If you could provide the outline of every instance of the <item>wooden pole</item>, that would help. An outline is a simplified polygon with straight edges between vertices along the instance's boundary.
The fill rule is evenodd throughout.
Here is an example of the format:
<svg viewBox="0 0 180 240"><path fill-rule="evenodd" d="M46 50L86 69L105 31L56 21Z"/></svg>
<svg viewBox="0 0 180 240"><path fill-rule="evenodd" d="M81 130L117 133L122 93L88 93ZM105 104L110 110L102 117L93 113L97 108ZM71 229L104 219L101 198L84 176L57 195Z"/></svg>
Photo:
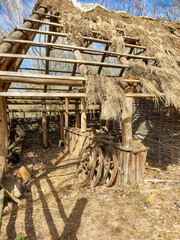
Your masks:
<svg viewBox="0 0 180 240"><path fill-rule="evenodd" d="M76 117L75 126L76 128L80 128L80 121L79 108L79 101L77 100L75 100L75 113Z"/></svg>
<svg viewBox="0 0 180 240"><path fill-rule="evenodd" d="M85 98L81 98L81 131L84 132L87 130L87 124L86 109L86 102Z"/></svg>
<svg viewBox="0 0 180 240"><path fill-rule="evenodd" d="M132 114L133 98L131 97L126 97L124 101L124 103L122 109L122 146L125 147L131 148L132 146ZM130 85L125 91L125 93L132 93L133 91L133 89Z"/></svg>
<svg viewBox="0 0 180 240"><path fill-rule="evenodd" d="M102 129L103 125L103 123L101 118L101 114L102 106L100 102L99 107L99 129Z"/></svg>
<svg viewBox="0 0 180 240"><path fill-rule="evenodd" d="M67 98L65 98L65 127L68 127L69 123L69 99Z"/></svg>
<svg viewBox="0 0 180 240"><path fill-rule="evenodd" d="M43 144L44 148L47 148L48 146L48 142L47 129L47 125L46 110L46 103L45 100L42 106L42 111L43 109L42 115L42 119L43 133Z"/></svg>
<svg viewBox="0 0 180 240"><path fill-rule="evenodd" d="M59 104L60 110L60 140L64 140L64 121L63 106L63 102L64 101L60 100L60 106Z"/></svg>
<svg viewBox="0 0 180 240"><path fill-rule="evenodd" d="M7 112L7 108L6 99L2 97L0 97L0 165L2 165L6 168L4 169L7 170L7 156L8 138L8 129ZM0 90L2 90L1 88Z"/></svg>
<svg viewBox="0 0 180 240"><path fill-rule="evenodd" d="M110 126L110 121L108 120L106 120L106 127L109 132Z"/></svg>

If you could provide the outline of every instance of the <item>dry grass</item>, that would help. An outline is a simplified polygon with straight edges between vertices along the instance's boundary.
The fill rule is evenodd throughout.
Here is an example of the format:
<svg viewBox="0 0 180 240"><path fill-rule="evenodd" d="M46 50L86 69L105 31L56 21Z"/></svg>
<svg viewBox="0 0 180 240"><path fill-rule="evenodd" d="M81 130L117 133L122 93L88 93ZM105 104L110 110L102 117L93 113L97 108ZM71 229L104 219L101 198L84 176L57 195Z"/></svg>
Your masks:
<svg viewBox="0 0 180 240"><path fill-rule="evenodd" d="M179 92L180 86L180 72L178 69L166 68L158 68L154 66L146 66L145 64L139 63L131 63L130 66L129 73L133 75L136 78L140 79L145 89L151 93L156 99L160 99L164 98L167 104L170 105L174 105L178 110L180 107L180 96ZM160 93L164 93L163 97L162 94Z"/></svg>
<svg viewBox="0 0 180 240"><path fill-rule="evenodd" d="M101 240L137 239L160 240L178 240L180 232L179 218L179 208L173 203L179 200L180 190L178 183L156 183L158 184L149 183L139 188L126 186L125 188L117 187L108 188L103 186L95 188L95 192L90 192L89 188L82 188L74 176L76 167L74 160L71 155L63 156L62 149L56 148L45 150L34 147L34 154L30 155L28 147L24 152L22 160L26 163L34 162L33 178L29 186L24 187L22 202L23 200L24 205L18 207L10 202L8 203L9 209L3 214L1 237L12 239L16 237L27 237L28 240L56 240L60 239L67 240L92 240L96 239ZM159 169L158 172L150 170L146 170L146 178L175 179L180 179L180 177L178 169L172 168L166 171ZM157 189L161 189L162 193L150 204L145 200Z"/></svg>
<svg viewBox="0 0 180 240"><path fill-rule="evenodd" d="M118 52L124 52L124 41L121 34L116 29L117 27L123 29L125 35L139 38L139 43L147 48L145 52L145 56L151 56L156 58L156 67L143 65L142 61L131 63L130 73L136 78L141 80L144 89L152 94L157 102L159 100L164 100L168 105L173 105L179 110L180 104L179 94L180 84L180 38L171 32L169 28L163 25L163 20L143 18L134 16L127 13L110 12L99 7L94 10L87 13L84 13L74 7L71 1L61 1L57 0L53 1L47 0L42 0L41 2L54 12L60 12L61 16L61 22L63 22L65 26L64 31L68 33L68 38L71 42L73 40L77 45L82 46L86 44L81 35L90 36L94 36L92 30L100 31L96 36L96 37L110 41L112 50ZM116 118L119 114L123 97L122 91L118 85L114 84L115 81L104 78L104 84L100 83L99 86L94 82L98 79L102 82L101 77L94 77L94 80L90 75L89 79L87 95L88 101L91 105L97 102L101 102L102 103L107 100L106 106L108 106L105 114L102 115L106 119L111 115L111 118ZM179 32L179 24L171 22L165 23ZM115 96L110 97L107 89L102 85L106 85L112 89L113 94L115 91ZM113 109L116 109L111 114L107 112L112 112L112 104L109 100L115 100ZM161 93L165 94L163 98ZM118 97L120 98L118 102Z"/></svg>
<svg viewBox="0 0 180 240"><path fill-rule="evenodd" d="M86 87L86 93L87 103L90 109L91 109L98 104L102 104L102 108L101 117L103 119L117 119L121 111L122 106L125 96L123 91L121 87L120 88L120 83L118 79L116 78L110 78L98 75L94 75L90 76L87 76Z"/></svg>

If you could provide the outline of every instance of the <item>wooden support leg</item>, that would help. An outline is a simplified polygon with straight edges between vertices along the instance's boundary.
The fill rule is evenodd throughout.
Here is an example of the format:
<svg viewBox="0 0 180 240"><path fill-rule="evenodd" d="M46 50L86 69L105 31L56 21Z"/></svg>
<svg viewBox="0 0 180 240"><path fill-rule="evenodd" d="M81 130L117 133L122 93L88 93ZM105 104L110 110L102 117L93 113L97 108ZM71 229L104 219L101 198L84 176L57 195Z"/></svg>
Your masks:
<svg viewBox="0 0 180 240"><path fill-rule="evenodd" d="M81 98L81 131L84 132L87 130L87 124L86 126L87 121L86 110L86 102L85 98Z"/></svg>
<svg viewBox="0 0 180 240"><path fill-rule="evenodd" d="M102 107L100 103L99 105L99 129L102 129L103 126L101 118L101 109Z"/></svg>
<svg viewBox="0 0 180 240"><path fill-rule="evenodd" d="M46 110L46 106L45 101L43 105L42 119L43 133L43 144L44 148L47 148L48 147L48 143L47 130L47 125Z"/></svg>
<svg viewBox="0 0 180 240"><path fill-rule="evenodd" d="M106 120L106 127L109 132L110 126L110 121L108 120Z"/></svg>
<svg viewBox="0 0 180 240"><path fill-rule="evenodd" d="M67 98L65 98L65 127L68 127L69 123L69 99Z"/></svg>
<svg viewBox="0 0 180 240"><path fill-rule="evenodd" d="M79 108L79 100L75 100L75 109L76 119L75 126L76 128L80 128L80 121Z"/></svg>
<svg viewBox="0 0 180 240"><path fill-rule="evenodd" d="M61 99L60 104L60 140L64 140L64 121L63 106L63 102Z"/></svg>
<svg viewBox="0 0 180 240"><path fill-rule="evenodd" d="M4 169L7 170L7 157L8 139L8 129L7 112L7 108L6 99L4 97L0 97L0 165L2 165L6 168Z"/></svg>
<svg viewBox="0 0 180 240"><path fill-rule="evenodd" d="M132 114L133 98L127 97L126 97L123 105L122 112L122 146L131 148L132 146ZM126 90L126 94L128 92L133 92L132 87L130 87Z"/></svg>

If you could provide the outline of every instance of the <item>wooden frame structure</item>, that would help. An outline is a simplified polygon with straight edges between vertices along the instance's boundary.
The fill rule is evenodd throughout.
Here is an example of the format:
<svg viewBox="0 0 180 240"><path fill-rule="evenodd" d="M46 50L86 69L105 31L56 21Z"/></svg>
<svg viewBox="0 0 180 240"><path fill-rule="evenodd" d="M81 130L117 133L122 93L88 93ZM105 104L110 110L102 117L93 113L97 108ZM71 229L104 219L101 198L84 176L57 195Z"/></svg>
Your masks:
<svg viewBox="0 0 180 240"><path fill-rule="evenodd" d="M68 128L69 124L68 122L70 109L68 104L73 103L76 116L76 128L80 128L82 133L87 134L86 101L86 96L85 92L78 92L79 88L85 89L86 75L90 74L88 66L94 66L97 70L97 75L103 75L103 68L116 69L119 71L115 76L121 80L124 92L126 96L126 106L122 111L122 147L131 149L132 145L132 101L133 97L152 97L152 94L140 92L140 93L133 92L133 88L141 82L137 79L127 79L123 77L124 70L129 67L128 59L136 59L136 61L155 61L155 58L144 56L144 54L133 54L134 49L146 51L146 47L140 45L137 38L126 36L123 35L125 49L130 49L128 54L110 51L111 42L107 40L97 38L98 31L91 30L95 37L83 36L84 41L88 42L87 47L78 46L73 42L69 41L68 44L55 43L60 38L67 39L68 34L63 32L64 26L58 22L59 16L49 12L48 8L41 6L36 6L30 18L25 18L22 26L16 29L7 37L3 41L0 45L0 164L7 168L7 151L9 134L7 112L7 107L15 105L36 105L40 104L42 108L43 141L45 149L48 145L46 113L50 111L46 108L47 104L54 104L59 105L60 119L60 139L67 143L69 138ZM73 58L66 58L51 57L51 50L56 50L65 51L73 53ZM23 59L45 62L45 68L32 67L30 63L27 68L22 66ZM27 53L31 45L45 50L45 54L37 56ZM70 70L53 70L50 63L68 64ZM84 55L101 56L101 61L94 61L84 60ZM11 83L31 84L39 86L37 87L10 87ZM88 47L93 43L97 43L105 45L105 50ZM37 34L47 36L47 41L43 42L37 42L36 37ZM120 60L118 64L106 61L106 59L112 57ZM52 89L48 90L48 86L62 86L66 88ZM43 25L49 26L49 31L40 30ZM128 159L128 154L124 154L124 161ZM109 122L107 121L106 125L109 130ZM66 150L72 147L66 145ZM117 28L117 33L122 30ZM50 99L53 103L48 103ZM63 131L65 126L65 136ZM42 89L39 85L43 85ZM37 73L39 70L40 74Z"/></svg>

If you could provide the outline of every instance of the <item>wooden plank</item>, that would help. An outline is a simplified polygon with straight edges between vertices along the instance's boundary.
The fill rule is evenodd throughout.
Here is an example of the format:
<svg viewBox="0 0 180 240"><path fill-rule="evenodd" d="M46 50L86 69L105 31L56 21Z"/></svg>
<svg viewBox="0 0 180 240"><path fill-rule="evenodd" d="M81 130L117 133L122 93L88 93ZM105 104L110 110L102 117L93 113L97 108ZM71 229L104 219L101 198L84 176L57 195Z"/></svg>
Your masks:
<svg viewBox="0 0 180 240"><path fill-rule="evenodd" d="M0 97L33 97L48 98L46 97L61 98L63 97L68 98L78 98L85 97L85 93L42 93L36 92L38 93L34 92L0 92Z"/></svg>
<svg viewBox="0 0 180 240"><path fill-rule="evenodd" d="M126 68L130 67L128 65L116 64L106 63L98 62L86 61L82 60L64 59L48 57L39 56L31 55L16 54L12 54L4 53L5 54L0 54L0 57L3 58L18 58L25 59L42 60L47 60L57 62L73 64L77 64L95 66L100 66L112 68Z"/></svg>
<svg viewBox="0 0 180 240"><path fill-rule="evenodd" d="M48 22L40 20L32 19L28 18L24 18L24 21L30 21L31 22L43 24L51 26L59 27L63 27L63 25L58 23L50 22Z"/></svg>
<svg viewBox="0 0 180 240"><path fill-rule="evenodd" d="M48 46L54 47L65 50L68 49L73 51L74 50L79 50L89 52L102 54L107 54L107 56L123 56L135 59L143 59L154 60L157 58L153 57L141 56L129 54L114 52L112 51L102 50L91 48L75 46L59 44L49 43L41 42L37 42L25 40L19 40L7 39L2 40L5 42L18 43L30 44L32 45L45 47ZM135 46L137 45L128 46L130 47ZM144 48L142 45L141 47L144 49ZM110 44L111 43L107 44L110 45Z"/></svg>

